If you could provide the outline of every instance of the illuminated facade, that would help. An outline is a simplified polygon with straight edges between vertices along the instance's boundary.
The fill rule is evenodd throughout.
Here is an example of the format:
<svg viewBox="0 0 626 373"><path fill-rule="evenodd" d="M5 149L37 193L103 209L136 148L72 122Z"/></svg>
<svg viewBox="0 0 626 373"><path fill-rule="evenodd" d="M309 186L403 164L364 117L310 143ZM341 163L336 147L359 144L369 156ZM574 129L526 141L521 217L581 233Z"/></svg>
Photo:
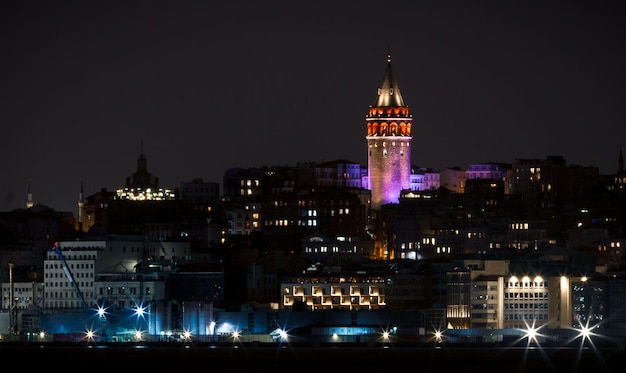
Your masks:
<svg viewBox="0 0 626 373"><path fill-rule="evenodd" d="M547 325L550 319L551 307L551 303L554 304L550 297L549 282L544 280L542 276L513 275L508 277L504 285L504 313L504 328L511 328L526 329L529 325L536 327ZM568 312L572 311L566 308Z"/></svg>
<svg viewBox="0 0 626 373"><path fill-rule="evenodd" d="M428 168L420 168L412 167L410 178L410 191L420 191L437 190L440 186L440 173Z"/></svg>
<svg viewBox="0 0 626 373"><path fill-rule="evenodd" d="M606 296L606 284L601 280L592 280L584 276L560 275L556 273L565 271L544 268L541 272L530 269L509 271L509 261L503 260L465 260L453 270L448 272L447 311L448 329L515 329L524 330L529 327L551 329L560 329L579 328L587 323L596 326L607 316L608 300Z"/></svg>
<svg viewBox="0 0 626 373"><path fill-rule="evenodd" d="M117 190L117 199L123 200L144 201L155 201L176 200L176 195L173 190L165 189L155 189L147 188L149 189L133 188L124 188Z"/></svg>
<svg viewBox="0 0 626 373"><path fill-rule="evenodd" d="M77 289L73 285L60 258L56 253L49 251L44 262L44 286L45 290L43 308L47 310L70 310L79 311L85 307L82 301L81 296L88 305L93 305L95 297L94 284L96 273L96 261L99 251L104 250L104 241L82 241L80 247L71 243L66 247L60 244L59 249L63 253L70 275L74 278Z"/></svg>
<svg viewBox="0 0 626 373"><path fill-rule="evenodd" d="M392 73L391 58L388 54L386 72L381 86L378 90L378 97L375 105L371 106L366 117L367 127L368 159L368 170L369 186L372 195L371 202L372 209L379 209L383 204L398 203L401 191L410 188L411 174L411 152L410 152L412 116L409 112L409 108L405 105L397 83Z"/></svg>
<svg viewBox="0 0 626 373"><path fill-rule="evenodd" d="M289 309L300 306L305 307L308 311L329 310L349 310L353 311L364 310L375 310L382 309L386 306L385 291L385 277L369 276L361 278L350 276L335 276L326 278L319 277L294 279L290 281L286 281L281 284L282 293L280 309Z"/></svg>

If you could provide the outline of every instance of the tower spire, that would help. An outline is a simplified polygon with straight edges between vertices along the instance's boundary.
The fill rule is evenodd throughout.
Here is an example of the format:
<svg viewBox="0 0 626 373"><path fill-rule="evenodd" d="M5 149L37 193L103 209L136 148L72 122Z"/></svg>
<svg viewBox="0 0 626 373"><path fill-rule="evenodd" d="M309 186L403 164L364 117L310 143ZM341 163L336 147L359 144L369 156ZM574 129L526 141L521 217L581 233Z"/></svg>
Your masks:
<svg viewBox="0 0 626 373"><path fill-rule="evenodd" d="M387 64L382 83L378 90L378 94L377 101L375 105L381 107L388 107L392 106L399 107L404 107L405 105L398 85L393 74L391 63L391 53L387 52Z"/></svg>

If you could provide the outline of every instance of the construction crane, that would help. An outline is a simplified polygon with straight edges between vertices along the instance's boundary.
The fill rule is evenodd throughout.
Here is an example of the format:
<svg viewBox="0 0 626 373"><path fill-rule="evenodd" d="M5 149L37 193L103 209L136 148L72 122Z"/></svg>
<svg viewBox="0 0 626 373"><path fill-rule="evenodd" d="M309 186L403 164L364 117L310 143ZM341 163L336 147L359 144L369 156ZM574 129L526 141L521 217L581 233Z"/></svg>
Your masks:
<svg viewBox="0 0 626 373"><path fill-rule="evenodd" d="M12 334L18 334L17 319L17 309L15 303L13 272L14 267L13 263L9 263L9 281L10 285L9 294L9 302L10 320L10 324L9 329Z"/></svg>
<svg viewBox="0 0 626 373"><path fill-rule="evenodd" d="M55 253L59 258L62 264L63 269L70 283L79 297L85 310L89 310L89 307L78 285L75 280L73 275L57 243L55 242L54 246L49 250Z"/></svg>

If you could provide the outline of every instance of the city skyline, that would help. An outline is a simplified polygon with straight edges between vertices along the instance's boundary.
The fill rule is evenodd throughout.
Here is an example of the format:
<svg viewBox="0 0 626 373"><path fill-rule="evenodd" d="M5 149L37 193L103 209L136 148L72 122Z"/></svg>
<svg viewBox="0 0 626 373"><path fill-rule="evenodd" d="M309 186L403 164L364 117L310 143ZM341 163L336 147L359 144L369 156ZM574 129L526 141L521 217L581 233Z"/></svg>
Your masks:
<svg viewBox="0 0 626 373"><path fill-rule="evenodd" d="M599 167L601 174L615 174L626 134L625 89L625 14L619 3L520 4L435 2L251 3L213 4L202 2L138 2L44 4L14 3L3 16L2 40L7 52L2 62L4 144L1 150L0 212L25 207L29 184L35 201L60 211L76 211L79 188L83 182L86 195L123 186L125 178L135 171L136 159L143 149L151 173L159 178L161 187L174 187L196 178L219 183L228 168L274 166L345 159L367 165L366 115L384 75L387 53L391 52L396 79L413 116L412 164L437 170L490 162L510 163L517 158L539 158L560 154L568 163Z"/></svg>

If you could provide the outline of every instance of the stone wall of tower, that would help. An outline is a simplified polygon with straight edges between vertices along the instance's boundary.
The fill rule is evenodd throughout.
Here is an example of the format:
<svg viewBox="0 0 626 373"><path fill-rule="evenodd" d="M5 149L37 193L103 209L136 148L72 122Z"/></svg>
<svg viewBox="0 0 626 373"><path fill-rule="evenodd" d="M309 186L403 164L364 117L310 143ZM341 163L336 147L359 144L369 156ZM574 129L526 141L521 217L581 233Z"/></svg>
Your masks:
<svg viewBox="0 0 626 373"><path fill-rule="evenodd" d="M411 137L404 136L400 137L391 136L389 137L367 136L368 148L368 174L370 179L371 199L371 207L378 210L382 205L390 203L398 203L401 191L410 188L411 158L410 147Z"/></svg>

